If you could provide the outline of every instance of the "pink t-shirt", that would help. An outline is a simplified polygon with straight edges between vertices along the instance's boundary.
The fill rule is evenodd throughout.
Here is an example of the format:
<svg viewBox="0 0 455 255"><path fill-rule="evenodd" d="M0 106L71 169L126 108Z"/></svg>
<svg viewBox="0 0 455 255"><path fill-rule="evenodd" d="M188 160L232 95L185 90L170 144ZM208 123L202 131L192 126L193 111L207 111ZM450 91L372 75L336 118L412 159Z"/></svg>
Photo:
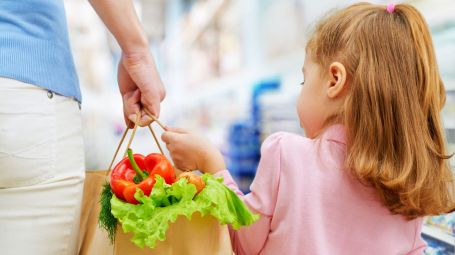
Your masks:
<svg viewBox="0 0 455 255"><path fill-rule="evenodd" d="M260 214L260 220L248 227L244 227L237 231L230 230L232 243L236 254L294 255L292 254L329 255L343 254L350 255L360 254L375 255L422 254L425 246L421 236L422 218L408 221L399 215L393 215L378 200L373 189L365 186L349 175L344 166L346 154L345 136L343 126L335 125L328 128L320 139L314 140L290 133L276 133L265 140L261 149L261 157L256 176L251 186L251 193L243 195L227 170L218 172L217 176L224 176L225 184L239 194L247 205L256 213Z"/></svg>

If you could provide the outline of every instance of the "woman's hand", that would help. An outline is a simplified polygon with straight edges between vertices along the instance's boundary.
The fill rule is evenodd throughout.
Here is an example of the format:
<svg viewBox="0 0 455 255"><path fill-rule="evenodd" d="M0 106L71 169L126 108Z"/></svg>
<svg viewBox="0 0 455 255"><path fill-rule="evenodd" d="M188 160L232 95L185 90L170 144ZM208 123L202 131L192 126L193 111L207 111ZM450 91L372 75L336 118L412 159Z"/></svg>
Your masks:
<svg viewBox="0 0 455 255"><path fill-rule="evenodd" d="M141 126L147 125L152 121L145 113L144 109L146 109L152 114L158 117L160 109L160 102L165 98L165 90L162 84L150 51L147 36L138 17L132 0L119 1L111 0L89 0L91 4L108 29L113 34L122 50L122 54L118 69L118 81L120 90L123 100L125 121L130 128L136 119L135 113L143 117L137 124Z"/></svg>
<svg viewBox="0 0 455 255"><path fill-rule="evenodd" d="M160 108L160 102L165 98L165 90L155 66L153 59L150 53L146 48L145 50L127 54L123 52L118 67L118 80L121 96L122 94L125 122L131 128L136 120L136 114L140 112L141 120L137 124L141 126L149 125L152 120L147 114L144 108L157 117L159 116Z"/></svg>
<svg viewBox="0 0 455 255"><path fill-rule="evenodd" d="M202 136L196 134L182 129L174 128L166 128L167 131L162 135L162 139L165 143L177 168L183 170L199 170L202 172L214 174L215 173L226 168L223 157L220 152L212 143Z"/></svg>

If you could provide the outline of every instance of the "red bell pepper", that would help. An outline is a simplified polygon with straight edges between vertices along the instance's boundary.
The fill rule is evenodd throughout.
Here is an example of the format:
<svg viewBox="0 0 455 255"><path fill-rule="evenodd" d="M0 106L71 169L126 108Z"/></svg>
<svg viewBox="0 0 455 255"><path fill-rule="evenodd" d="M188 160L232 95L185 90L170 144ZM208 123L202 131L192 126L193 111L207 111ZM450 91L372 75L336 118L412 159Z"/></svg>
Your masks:
<svg viewBox="0 0 455 255"><path fill-rule="evenodd" d="M137 188L141 189L145 195L149 196L155 183L155 174L161 175L167 184L172 184L176 179L174 170L171 163L163 155L156 153L152 153L146 156L139 154L133 154L130 148L128 150L128 157L120 161L114 168L111 173L110 184L113 193L119 198L133 204L138 204L138 201L134 197Z"/></svg>

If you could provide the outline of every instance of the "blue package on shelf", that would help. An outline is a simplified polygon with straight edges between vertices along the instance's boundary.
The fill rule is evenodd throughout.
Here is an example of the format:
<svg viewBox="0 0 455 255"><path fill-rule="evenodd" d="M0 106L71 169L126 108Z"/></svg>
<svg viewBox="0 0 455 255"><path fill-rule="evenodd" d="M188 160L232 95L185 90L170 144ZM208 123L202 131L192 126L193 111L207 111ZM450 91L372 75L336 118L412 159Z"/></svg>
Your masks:
<svg viewBox="0 0 455 255"><path fill-rule="evenodd" d="M239 145L235 147L235 150L230 151L225 155L228 157L233 160L236 159L240 160L246 158L250 158L259 159L260 155L260 148L258 144L253 144L249 145Z"/></svg>
<svg viewBox="0 0 455 255"><path fill-rule="evenodd" d="M258 165L258 160L254 159L243 159L245 160L240 160L228 161L229 165L229 169L233 175L238 176L246 176L250 177L252 176L254 177L256 171L255 171Z"/></svg>
<svg viewBox="0 0 455 255"><path fill-rule="evenodd" d="M225 155L227 162L228 168L239 185L239 188L245 193L249 193L249 187L255 175L260 158L261 134L261 115L260 117L261 109L259 102L260 96L269 91L280 89L280 81L277 79L270 79L259 82L253 87L251 105L251 116L247 120L234 123L229 127L228 136L228 151Z"/></svg>
<svg viewBox="0 0 455 255"><path fill-rule="evenodd" d="M432 238L428 238L424 235L423 235L425 240L427 243L427 247L424 252L425 255L455 255L455 251L453 246L446 244L440 244L442 243Z"/></svg>
<svg viewBox="0 0 455 255"><path fill-rule="evenodd" d="M238 122L230 126L229 131L228 137L228 141L230 145L245 145L247 144L255 146L259 143L260 143L260 133L259 131L253 122Z"/></svg>
<svg viewBox="0 0 455 255"><path fill-rule="evenodd" d="M451 213L447 214L435 216L427 217L426 216L425 223L422 228L422 236L428 244L428 248L426 249L425 254L448 254L455 255L455 213Z"/></svg>
<svg viewBox="0 0 455 255"><path fill-rule="evenodd" d="M267 80L261 81L253 87L252 99L251 104L252 102L251 110L252 118L255 123L258 127L261 119L260 112L261 114L261 107L259 103L259 98L265 93L272 91L278 90L281 86L281 84L280 79L276 78L272 78Z"/></svg>
<svg viewBox="0 0 455 255"><path fill-rule="evenodd" d="M233 124L229 130L228 141L229 146L229 150L226 155L228 159L229 164L229 168L234 175L241 174L254 175L256 169L255 166L256 166L260 156L260 146L259 133L254 125L251 124L251 122L240 122Z"/></svg>
<svg viewBox="0 0 455 255"><path fill-rule="evenodd" d="M257 83L253 88L253 96L252 94L253 103L258 101L258 97L260 97L263 93L267 91L276 90L280 88L281 84L280 79L278 78L270 78L272 79L263 80Z"/></svg>
<svg viewBox="0 0 455 255"><path fill-rule="evenodd" d="M242 122L234 123L230 128L228 138L229 149L226 155L228 168L237 182L241 191L245 193L249 192L249 186L254 177L260 157L260 134L257 129L256 125L248 121L246 122Z"/></svg>

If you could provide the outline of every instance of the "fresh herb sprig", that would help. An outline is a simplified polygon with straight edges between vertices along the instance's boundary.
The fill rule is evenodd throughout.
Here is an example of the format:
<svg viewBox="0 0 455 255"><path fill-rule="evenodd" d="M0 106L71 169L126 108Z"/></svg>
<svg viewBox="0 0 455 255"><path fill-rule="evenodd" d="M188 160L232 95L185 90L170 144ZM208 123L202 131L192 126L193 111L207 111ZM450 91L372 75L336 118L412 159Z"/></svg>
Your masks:
<svg viewBox="0 0 455 255"><path fill-rule="evenodd" d="M103 191L102 189L101 197L99 202L101 208L99 216L98 223L101 228L105 229L112 244L114 242L115 232L116 234L117 223L117 219L112 215L111 210L111 199L113 195L110 185L107 181L103 186Z"/></svg>

